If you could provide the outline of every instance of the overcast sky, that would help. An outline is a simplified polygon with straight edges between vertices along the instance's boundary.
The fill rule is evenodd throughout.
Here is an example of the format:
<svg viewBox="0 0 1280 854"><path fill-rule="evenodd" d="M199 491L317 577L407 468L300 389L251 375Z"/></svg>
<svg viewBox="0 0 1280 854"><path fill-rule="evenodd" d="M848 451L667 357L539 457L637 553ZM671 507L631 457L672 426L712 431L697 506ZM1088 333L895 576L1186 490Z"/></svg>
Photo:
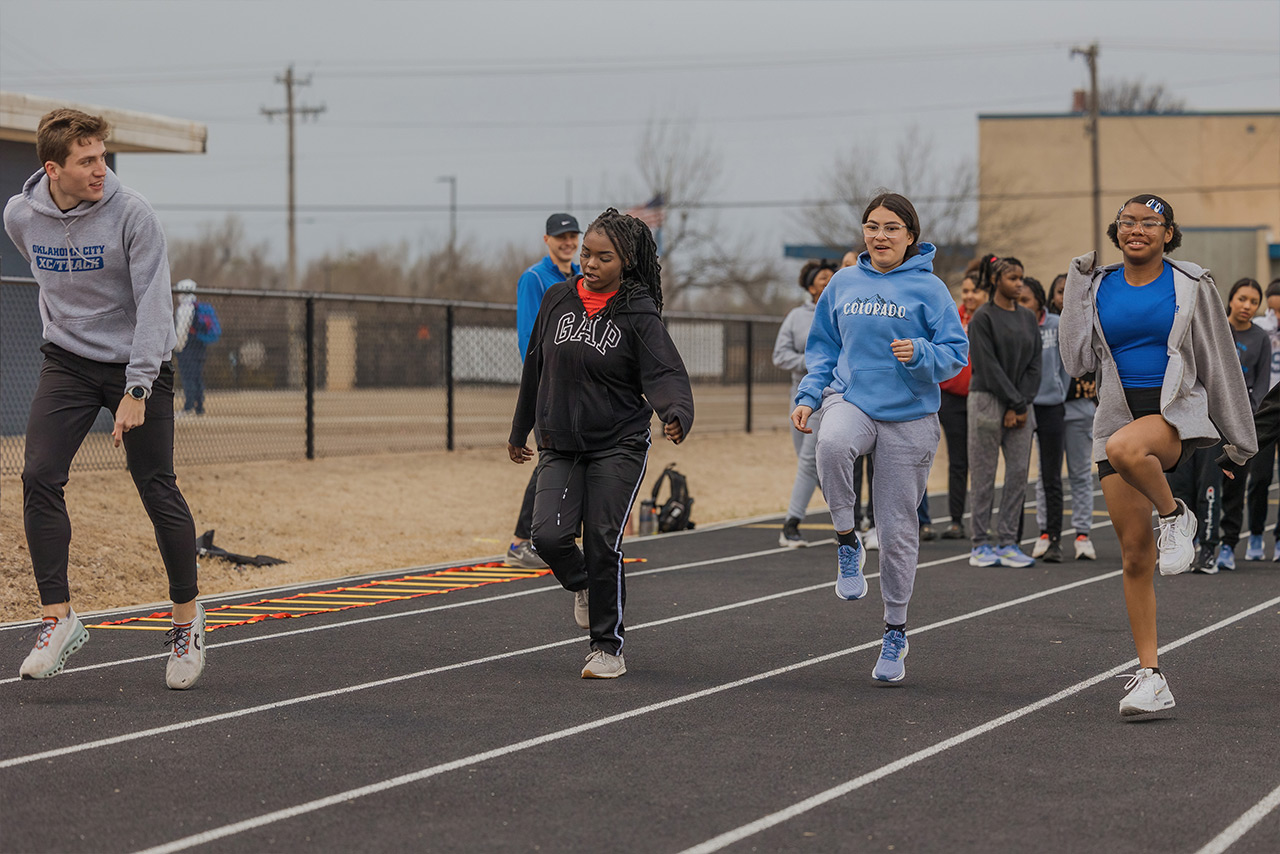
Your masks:
<svg viewBox="0 0 1280 854"><path fill-rule="evenodd" d="M785 242L807 239L798 208L749 205L831 197L824 180L838 157L852 149L889 152L913 123L935 143L938 158L952 163L975 155L978 113L1064 112L1074 89L1088 86L1087 67L1069 47L1099 41L1101 80L1139 77L1165 86L1195 110L1280 109L1280 1L1263 0L1199 2L979 0L932 2L719 2L638 0L575 2L334 2L164 2L4 0L0 4L0 88L207 123L207 156L124 154L117 163L123 181L149 197L172 237L194 237L200 226L238 211L253 236L270 242L274 258L285 256L285 129L259 112L284 105L284 88L275 80L291 62L312 84L298 88L299 103L326 107L323 115L298 127L298 203L340 209L299 212L299 246L303 261L324 252L405 241L415 254L441 247L448 237L448 187L439 176L457 176L459 237L482 251L520 240L537 249L545 215L566 206L586 221L607 204L639 204L635 146L649 120L685 122L722 159L722 178L710 199L730 205L716 216L725 230L776 257ZM413 210L369 211L378 206L416 206Z"/></svg>

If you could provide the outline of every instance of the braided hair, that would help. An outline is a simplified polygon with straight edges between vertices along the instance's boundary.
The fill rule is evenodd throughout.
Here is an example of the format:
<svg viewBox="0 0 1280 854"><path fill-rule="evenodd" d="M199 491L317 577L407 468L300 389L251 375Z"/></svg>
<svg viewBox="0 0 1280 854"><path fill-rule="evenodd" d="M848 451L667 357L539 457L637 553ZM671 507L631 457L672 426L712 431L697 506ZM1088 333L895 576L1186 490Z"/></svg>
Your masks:
<svg viewBox="0 0 1280 854"><path fill-rule="evenodd" d="M986 291L990 297L994 297L997 285L1006 271L1013 267L1023 267L1022 261L1012 256L1001 257L988 253L982 257L977 269L975 283L979 289Z"/></svg>
<svg viewBox="0 0 1280 854"><path fill-rule="evenodd" d="M622 213L611 207L604 212L589 225L587 231L599 231L609 239L620 256L623 268L618 294L608 302L603 313L607 318L616 314L616 307L620 300L630 307L631 299L638 294L646 294L654 301L660 316L663 308L663 299L661 287L661 266L658 260L656 244L648 225L639 219Z"/></svg>

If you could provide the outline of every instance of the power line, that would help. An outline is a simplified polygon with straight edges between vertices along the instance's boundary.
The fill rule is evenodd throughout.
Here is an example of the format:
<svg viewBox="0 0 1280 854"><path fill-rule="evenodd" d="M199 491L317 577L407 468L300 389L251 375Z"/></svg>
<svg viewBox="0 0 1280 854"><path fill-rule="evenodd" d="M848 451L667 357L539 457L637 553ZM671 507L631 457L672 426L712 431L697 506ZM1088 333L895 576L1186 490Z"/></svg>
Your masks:
<svg viewBox="0 0 1280 854"><path fill-rule="evenodd" d="M735 210L836 207L852 204L848 199L794 199L790 200L743 200L675 202L668 205L668 209L683 210ZM972 203L990 201L1060 200L1092 197L1092 188L1081 190L1040 191L1016 193L982 193L919 195L911 197L915 203ZM449 213L449 204L310 204L296 206L297 212L311 214L372 214ZM287 208L278 204L234 203L225 204L159 203L152 201L152 207L160 211L183 212L279 213ZM458 213L519 213L553 210L563 205L563 199L555 202L525 203L475 203L455 206ZM1272 192L1280 191L1280 182L1241 185L1212 185L1163 187L1162 192L1172 195L1180 193L1210 193ZM604 208L618 203L616 199L602 202L577 202L578 207L588 209ZM1137 192L1142 188L1110 188L1103 192L1118 194Z"/></svg>

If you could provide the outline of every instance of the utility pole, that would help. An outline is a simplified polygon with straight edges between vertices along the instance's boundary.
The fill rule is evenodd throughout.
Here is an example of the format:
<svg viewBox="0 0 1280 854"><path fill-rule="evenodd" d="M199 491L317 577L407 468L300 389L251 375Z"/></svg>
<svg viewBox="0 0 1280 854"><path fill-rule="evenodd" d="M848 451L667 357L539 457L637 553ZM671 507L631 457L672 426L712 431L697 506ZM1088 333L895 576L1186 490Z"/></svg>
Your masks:
<svg viewBox="0 0 1280 854"><path fill-rule="evenodd" d="M297 267L296 233L295 148L295 117L300 114L303 118L316 116L325 111L325 107L295 106L294 91L296 86L310 85L311 79L309 75L303 79L295 78L293 64L287 67L284 76L277 76L276 82L284 84L286 91L286 106L282 109L261 108L261 112L270 119L278 115L285 115L287 123L287 167L288 171L287 192L288 242L288 290L294 291L298 290Z"/></svg>
<svg viewBox="0 0 1280 854"><path fill-rule="evenodd" d="M456 272L456 241L457 233L456 224L457 202L457 175L446 175L437 178L437 183L448 183L450 192L449 197L449 207L450 215L447 268L449 288L453 289Z"/></svg>
<svg viewBox="0 0 1280 854"><path fill-rule="evenodd" d="M1097 63L1099 46L1096 41L1086 48L1073 47L1070 52L1070 57L1083 56L1089 67L1090 79L1089 112L1088 131L1091 141L1092 192L1093 206L1093 239L1095 252L1101 257L1102 214L1101 199L1099 140L1099 96L1097 80Z"/></svg>

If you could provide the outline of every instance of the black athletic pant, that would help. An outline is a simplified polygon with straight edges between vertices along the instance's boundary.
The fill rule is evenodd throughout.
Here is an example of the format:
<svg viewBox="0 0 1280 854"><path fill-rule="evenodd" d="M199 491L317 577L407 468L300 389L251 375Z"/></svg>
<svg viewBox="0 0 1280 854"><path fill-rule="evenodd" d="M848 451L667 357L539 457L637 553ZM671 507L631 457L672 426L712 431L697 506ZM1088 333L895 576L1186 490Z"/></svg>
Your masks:
<svg viewBox="0 0 1280 854"><path fill-rule="evenodd" d="M967 397L943 391L941 395L941 404L938 414L940 425L946 440L948 455L948 509L953 524L961 524L966 501L968 469L967 438L968 434Z"/></svg>
<svg viewBox="0 0 1280 854"><path fill-rule="evenodd" d="M125 365L103 363L83 358L47 342L41 349L45 355L28 422L23 477L24 527L42 604L49 605L69 601L68 558L71 530L64 494L71 463L103 406L114 412L125 394ZM162 365L146 407L144 423L122 435L128 467L156 533L157 542L168 573L170 599L182 604L198 596L194 520L177 484L173 468L174 415L173 367L167 362Z"/></svg>
<svg viewBox="0 0 1280 854"><path fill-rule="evenodd" d="M1065 431L1065 404L1034 405L1036 424L1036 437L1039 445L1040 475L1045 495L1045 527L1040 533L1048 533L1052 541L1060 539L1063 526L1063 509L1064 499L1062 477Z"/></svg>
<svg viewBox="0 0 1280 854"><path fill-rule="evenodd" d="M1250 532L1255 535L1261 535L1265 533L1267 518L1269 510L1269 491L1276 468L1276 443L1268 443L1259 449L1258 454L1253 457L1248 468L1247 506ZM1280 539L1280 518L1277 519L1276 536Z"/></svg>
<svg viewBox="0 0 1280 854"><path fill-rule="evenodd" d="M1275 444L1271 443L1254 456L1244 470L1233 479L1223 477L1222 498L1221 542L1233 549L1238 544L1243 526L1246 495L1248 499L1249 529L1251 534L1261 536L1265 530L1272 470L1275 454Z"/></svg>
<svg viewBox="0 0 1280 854"><path fill-rule="evenodd" d="M532 532L533 546L567 591L589 590L591 648L618 655L624 643L623 614L626 596L623 556L620 546L622 533L645 472L650 439L648 430L623 438L612 448L575 454L541 448L539 454ZM574 542L581 524L583 548Z"/></svg>
<svg viewBox="0 0 1280 854"><path fill-rule="evenodd" d="M1222 442L1214 446L1197 448L1188 458L1181 461L1174 470L1166 475L1174 497L1181 499L1196 516L1198 525L1197 534L1201 547L1212 554L1216 552L1219 541L1219 525L1222 513L1222 490L1224 478L1215 461L1222 451Z"/></svg>
<svg viewBox="0 0 1280 854"><path fill-rule="evenodd" d="M528 483L522 501L513 537L518 540L530 540L532 536L533 515L538 471L536 465Z"/></svg>

